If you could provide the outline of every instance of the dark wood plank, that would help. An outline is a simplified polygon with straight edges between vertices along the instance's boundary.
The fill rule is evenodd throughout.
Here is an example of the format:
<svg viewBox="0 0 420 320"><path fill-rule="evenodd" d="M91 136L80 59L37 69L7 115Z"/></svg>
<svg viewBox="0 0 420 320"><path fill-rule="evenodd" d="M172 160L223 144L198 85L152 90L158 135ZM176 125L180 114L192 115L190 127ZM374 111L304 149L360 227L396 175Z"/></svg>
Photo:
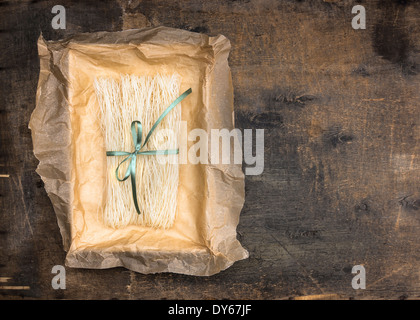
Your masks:
<svg viewBox="0 0 420 320"><path fill-rule="evenodd" d="M78 2L60 1L67 9L67 30L54 31L50 26L53 1L3 2L0 8L1 37L0 148L0 174L9 174L9 178L0 178L0 242L0 277L11 277L10 284L30 286L30 290L0 290L1 298L159 299L164 298L224 299L355 298L418 299L420 295L419 267L420 203L419 129L420 5L417 1L357 1L367 9L367 30L353 30L351 26L353 1L340 0L276 1L208 1L192 0L176 3L161 1ZM108 270L67 270L67 290L51 289L51 266L64 263L64 254L53 210L35 170L37 162L32 153L32 144L27 124L34 106L38 71L36 40L41 30L49 40L82 31L115 30L159 25L176 27L212 35L223 34L231 40L232 48L230 58L235 94L236 126L241 129L265 128L265 170L261 176L246 176L246 201L238 229L240 241L251 252L249 258L212 277L202 278L171 274L141 275L120 268ZM353 265L365 265L367 290L354 290L351 285Z"/></svg>

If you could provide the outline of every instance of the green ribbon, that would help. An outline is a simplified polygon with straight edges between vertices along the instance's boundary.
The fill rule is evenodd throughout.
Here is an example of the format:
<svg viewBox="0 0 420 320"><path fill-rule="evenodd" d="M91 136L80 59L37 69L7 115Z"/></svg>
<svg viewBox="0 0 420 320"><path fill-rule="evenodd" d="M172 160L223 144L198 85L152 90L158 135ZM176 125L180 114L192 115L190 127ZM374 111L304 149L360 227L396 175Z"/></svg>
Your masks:
<svg viewBox="0 0 420 320"><path fill-rule="evenodd" d="M116 169L115 174L118 181L122 182L126 180L131 176L132 195L135 207L138 214L141 214L138 204L136 186L136 163L137 155L163 155L178 154L180 149L158 150L141 151L148 141L154 130L168 113L187 96L193 91L190 88L177 98L159 117L150 130L142 145L142 126L141 122L136 120L131 123L131 132L135 149L133 152L117 151L107 151L106 156L128 156L123 160L121 161ZM119 176L119 167L125 162L131 160L125 174L122 180Z"/></svg>

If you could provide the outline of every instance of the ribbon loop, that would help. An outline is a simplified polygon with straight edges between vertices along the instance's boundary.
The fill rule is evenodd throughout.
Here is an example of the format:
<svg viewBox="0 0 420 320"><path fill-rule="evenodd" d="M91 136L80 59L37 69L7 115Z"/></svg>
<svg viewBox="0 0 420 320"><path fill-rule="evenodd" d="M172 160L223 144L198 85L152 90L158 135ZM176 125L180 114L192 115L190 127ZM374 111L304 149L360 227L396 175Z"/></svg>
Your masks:
<svg viewBox="0 0 420 320"><path fill-rule="evenodd" d="M142 148L141 144L142 140L142 125L140 121L139 121L136 120L131 123L131 129L133 141L133 145L134 145L136 151L138 151ZM137 125L137 129L136 131L136 127Z"/></svg>
<svg viewBox="0 0 420 320"><path fill-rule="evenodd" d="M166 115L187 96L192 92L191 87L181 95L161 114L148 133L142 145L142 125L140 121L136 120L132 121L131 126L131 130L134 148L134 152L118 151L107 151L106 156L127 156L118 165L115 171L116 179L121 182L126 181L131 175L131 183L133 200L137 213L141 214L138 204L136 186L136 163L137 155L171 155L179 153L179 149L153 150L141 151L148 141L153 132ZM120 180L119 173L120 165L129 160L130 162L123 178Z"/></svg>

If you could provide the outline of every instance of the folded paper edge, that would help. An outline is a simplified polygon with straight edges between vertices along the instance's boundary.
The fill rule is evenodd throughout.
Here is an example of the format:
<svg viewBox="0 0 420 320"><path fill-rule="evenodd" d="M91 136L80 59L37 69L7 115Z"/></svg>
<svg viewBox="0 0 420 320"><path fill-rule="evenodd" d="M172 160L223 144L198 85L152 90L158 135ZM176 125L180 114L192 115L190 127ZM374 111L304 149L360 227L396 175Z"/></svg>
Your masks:
<svg viewBox="0 0 420 320"><path fill-rule="evenodd" d="M245 199L245 179L241 164L236 164L232 163L228 165L223 164L207 165L206 168L207 186L221 185L225 185L228 190L237 190L233 193L218 192L218 188L208 188L209 200L210 204L205 209L209 212L205 215L214 217L221 216L221 218L208 221L208 232L213 234L209 242L209 248L218 254L224 256L226 263L226 268L235 262L249 257L248 251L242 247L236 236L241 211L243 207ZM231 47L230 41L224 35L219 35L215 37L210 37L209 42L213 48L215 56L215 62L210 76L210 80L214 85L211 87L212 91L209 96L209 107L207 120L208 132L212 129L217 127L216 123L222 123L223 127L217 129L223 129L234 130L234 93L230 68L228 63L228 59ZM216 225L220 220L224 221L224 226ZM226 203L230 204L230 208L226 208ZM228 214L228 220L223 216Z"/></svg>
<svg viewBox="0 0 420 320"><path fill-rule="evenodd" d="M34 155L39 161L36 171L39 175L44 183L45 189L53 205L61 235L64 250L68 251L70 247L71 241L69 216L71 211L71 181L70 158L70 148L66 147L71 143L70 132L70 115L65 94L62 90L55 90L60 83L57 76L54 71L53 53L48 49L48 45L41 33L38 39L37 43L40 62L40 73L37 88L35 108L32 112L28 126L31 131ZM43 151L46 146L50 150L55 150L69 161L55 161L51 163L51 155ZM57 104L55 113L48 109L48 105L47 101L52 101ZM58 132L67 132L64 139L57 139L55 134ZM50 116L60 118L60 122L55 121L47 123ZM45 174L48 170L49 174Z"/></svg>

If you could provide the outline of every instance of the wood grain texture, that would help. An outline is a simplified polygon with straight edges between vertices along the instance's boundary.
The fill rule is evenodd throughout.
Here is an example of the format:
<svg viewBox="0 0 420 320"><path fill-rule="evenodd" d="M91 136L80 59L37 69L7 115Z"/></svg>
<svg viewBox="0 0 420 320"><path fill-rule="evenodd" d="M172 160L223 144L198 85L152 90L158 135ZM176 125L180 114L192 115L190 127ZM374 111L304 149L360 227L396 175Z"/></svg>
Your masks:
<svg viewBox="0 0 420 320"><path fill-rule="evenodd" d="M2 1L0 7L0 78L2 84L0 90L0 277L7 279L7 286L24 286L26 290L0 290L1 299L28 298L77 299L420 299L420 179L419 138L420 4L415 1L326 1L318 0L296 1L192 1L120 1L59 1L67 10L67 30L53 30L50 25L54 1ZM231 40L232 48L229 59L235 92L236 126L241 129L265 129L265 169L263 175L246 177L246 201L238 228L238 237L251 257L214 276L205 278L171 274L141 275L121 268L102 270L67 269L67 290L55 290L51 288L52 266L64 263L64 253L53 209L35 169L38 163L33 154L28 121L34 106L39 67L36 42L41 30L47 39L57 39L70 34L103 30L112 31L158 25L180 28L212 35L223 34ZM367 30L353 30L351 8L356 2L366 7ZM365 265L367 290L354 290L351 285L353 265Z"/></svg>

